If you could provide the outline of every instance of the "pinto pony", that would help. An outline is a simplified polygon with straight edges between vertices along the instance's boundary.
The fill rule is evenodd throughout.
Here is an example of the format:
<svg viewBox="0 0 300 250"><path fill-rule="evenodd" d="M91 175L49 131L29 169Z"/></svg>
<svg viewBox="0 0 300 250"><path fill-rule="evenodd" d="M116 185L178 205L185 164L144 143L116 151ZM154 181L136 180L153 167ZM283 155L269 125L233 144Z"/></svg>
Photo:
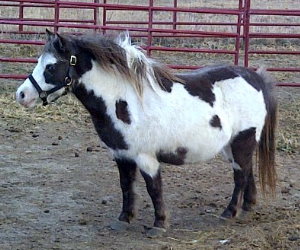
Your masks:
<svg viewBox="0 0 300 250"><path fill-rule="evenodd" d="M237 66L212 66L184 73L174 74L165 66L147 57L139 47L132 45L128 34L121 35L115 40L99 35L85 35L77 36L53 34L47 30L47 42L35 68L32 73L18 89L16 93L17 101L25 107L34 107L40 98L45 106L69 91L74 94L89 112L98 135L110 150L117 164L120 176L120 183L123 195L123 207L118 220L127 226L135 215L135 196L134 185L137 169L139 169L146 183L147 190L152 200L155 211L155 218L153 230L159 228L163 230L167 226L165 206L163 198L160 162L178 165L209 160L221 151L233 167L235 185L231 201L222 214L222 218L230 219L236 216L239 209L248 211L256 202L256 188L252 167L253 154L257 146L260 182L263 191L274 191L276 183L276 176L274 155L275 149L276 101L273 94L273 84L266 72L262 69L255 72L249 69Z"/></svg>

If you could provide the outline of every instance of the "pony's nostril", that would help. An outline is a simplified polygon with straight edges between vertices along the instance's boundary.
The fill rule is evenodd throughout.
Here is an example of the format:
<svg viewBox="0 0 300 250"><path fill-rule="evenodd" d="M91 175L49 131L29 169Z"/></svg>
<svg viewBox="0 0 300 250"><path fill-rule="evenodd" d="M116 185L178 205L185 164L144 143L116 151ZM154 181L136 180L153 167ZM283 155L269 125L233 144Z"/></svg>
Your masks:
<svg viewBox="0 0 300 250"><path fill-rule="evenodd" d="M25 97L25 95L23 91L21 91L20 94L21 99L24 99Z"/></svg>

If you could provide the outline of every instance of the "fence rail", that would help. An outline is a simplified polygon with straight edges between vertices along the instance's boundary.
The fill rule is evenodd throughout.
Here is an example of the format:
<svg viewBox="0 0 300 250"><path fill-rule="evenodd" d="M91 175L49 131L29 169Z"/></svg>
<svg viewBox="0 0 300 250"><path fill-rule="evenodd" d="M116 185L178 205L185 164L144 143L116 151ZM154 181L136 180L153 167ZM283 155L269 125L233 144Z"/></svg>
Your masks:
<svg viewBox="0 0 300 250"><path fill-rule="evenodd" d="M0 16L1 33L0 44L22 44L36 46L44 45L44 41L34 38L44 32L45 27L52 29L56 32L61 31L73 33L81 33L87 30L103 33L126 30L130 31L133 37L143 39L144 48L149 56L158 51L168 53L174 52L189 53L224 54L232 56L232 63L249 67L253 67L250 63L252 57L259 55L288 56L295 56L300 55L300 49L293 50L275 49L256 49L251 47L251 42L256 39L300 39L300 33L276 32L256 32L255 27L271 28L276 27L300 27L300 22L288 23L281 20L258 22L253 18L258 16L287 17L300 17L300 10L260 9L251 9L251 0L237 0L235 8L205 8L205 6L193 7L179 6L180 0L171 0L172 6L161 6L156 3L160 0L149 0L137 5L131 0L125 1L121 4L110 3L110 0L71 1L55 0L50 1L42 0L16 0L0 1L0 6L3 10L5 7L14 10L15 15ZM229 40L231 44L226 48L210 48L189 46L185 47L179 47L172 44L163 45L157 44L156 39L197 39L195 38ZM3 65L10 63L36 63L36 58L24 58L2 57L0 61ZM215 15L219 17L219 21L211 20L182 20L182 15ZM287 67L268 67L269 71L300 74L300 67ZM62 16L64 10L89 11L89 15L80 18L75 16L69 17ZM52 13L52 18L35 17L34 10L46 9ZM171 67L177 69L194 69L205 65L172 64ZM0 78L22 79L27 76L19 74L11 74L0 72ZM278 86L292 86L300 87L300 83L295 81L287 82L278 82ZM120 14L116 20L110 20L109 15L118 12L123 12L128 14ZM33 15L29 17L27 10L33 11ZM143 15L143 20L139 21L137 17ZM158 20L156 16L163 13ZM169 16L165 19L161 16ZM132 12L129 16L128 11Z"/></svg>

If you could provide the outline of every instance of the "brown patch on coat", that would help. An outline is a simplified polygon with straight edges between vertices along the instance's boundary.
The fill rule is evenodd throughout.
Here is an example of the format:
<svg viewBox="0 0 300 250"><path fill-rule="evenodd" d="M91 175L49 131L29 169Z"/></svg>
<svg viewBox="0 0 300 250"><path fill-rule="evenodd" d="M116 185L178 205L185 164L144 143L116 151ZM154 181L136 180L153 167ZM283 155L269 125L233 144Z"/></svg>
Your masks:
<svg viewBox="0 0 300 250"><path fill-rule="evenodd" d="M107 108L104 101L101 97L96 96L93 91L87 91L84 85L80 84L73 88L73 92L75 95L81 102L89 112L91 116L94 126L99 136L104 143L110 148L114 150L126 150L129 148L124 138L123 134L119 130L115 128L114 124L111 118L107 113Z"/></svg>
<svg viewBox="0 0 300 250"><path fill-rule="evenodd" d="M131 122L130 115L128 109L128 105L126 101L122 100L118 100L115 105L116 109L116 114L117 118L125 123L130 124Z"/></svg>
<svg viewBox="0 0 300 250"><path fill-rule="evenodd" d="M182 147L178 147L175 152L176 153L170 152L165 152L162 150L159 151L157 155L157 158L159 162L162 162L175 165L180 165L184 164L184 162L186 155L188 151L186 148Z"/></svg>
<svg viewBox="0 0 300 250"><path fill-rule="evenodd" d="M219 115L215 115L211 118L210 123L210 125L213 127L219 128L221 131L222 127L221 122L219 117L217 116Z"/></svg>
<svg viewBox="0 0 300 250"><path fill-rule="evenodd" d="M187 91L193 96L197 96L202 100L208 103L212 107L215 100L215 96L213 92L212 93L213 86L215 82L238 77L239 75L233 71L231 67L225 66L215 66L213 67L206 67L202 69L195 71L190 72L176 75L180 78L184 80L186 84L184 86Z"/></svg>

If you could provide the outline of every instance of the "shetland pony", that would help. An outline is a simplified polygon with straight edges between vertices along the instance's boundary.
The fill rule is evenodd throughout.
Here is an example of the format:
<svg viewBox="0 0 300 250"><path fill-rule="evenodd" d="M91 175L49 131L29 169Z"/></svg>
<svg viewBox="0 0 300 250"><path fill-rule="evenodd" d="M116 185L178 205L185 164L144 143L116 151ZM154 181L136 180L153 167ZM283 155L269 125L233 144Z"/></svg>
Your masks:
<svg viewBox="0 0 300 250"><path fill-rule="evenodd" d="M25 107L34 107L41 98L44 106L69 92L73 93L89 112L99 137L109 148L117 164L120 176L120 184L123 196L123 205L119 220L113 227L117 229L131 222L135 214L135 195L134 184L138 168L146 183L147 190L152 200L155 212L154 227L149 231L156 232L163 231L167 226L165 206L163 196L160 164L165 163L177 165L207 161L222 152L233 168L235 185L231 201L220 217L227 219L235 218L239 209L249 211L256 202L256 188L252 167L253 152L258 147L259 178L263 191L274 191L276 183L276 175L274 159L275 150L276 100L273 94L273 84L265 70L253 71L249 69L237 66L218 65L184 73L174 74L165 66L147 57L139 47L132 45L128 34L122 35L115 40L99 35L85 35L77 36L53 34L47 30L47 42L35 68L32 73L18 89L16 93L16 100Z"/></svg>

